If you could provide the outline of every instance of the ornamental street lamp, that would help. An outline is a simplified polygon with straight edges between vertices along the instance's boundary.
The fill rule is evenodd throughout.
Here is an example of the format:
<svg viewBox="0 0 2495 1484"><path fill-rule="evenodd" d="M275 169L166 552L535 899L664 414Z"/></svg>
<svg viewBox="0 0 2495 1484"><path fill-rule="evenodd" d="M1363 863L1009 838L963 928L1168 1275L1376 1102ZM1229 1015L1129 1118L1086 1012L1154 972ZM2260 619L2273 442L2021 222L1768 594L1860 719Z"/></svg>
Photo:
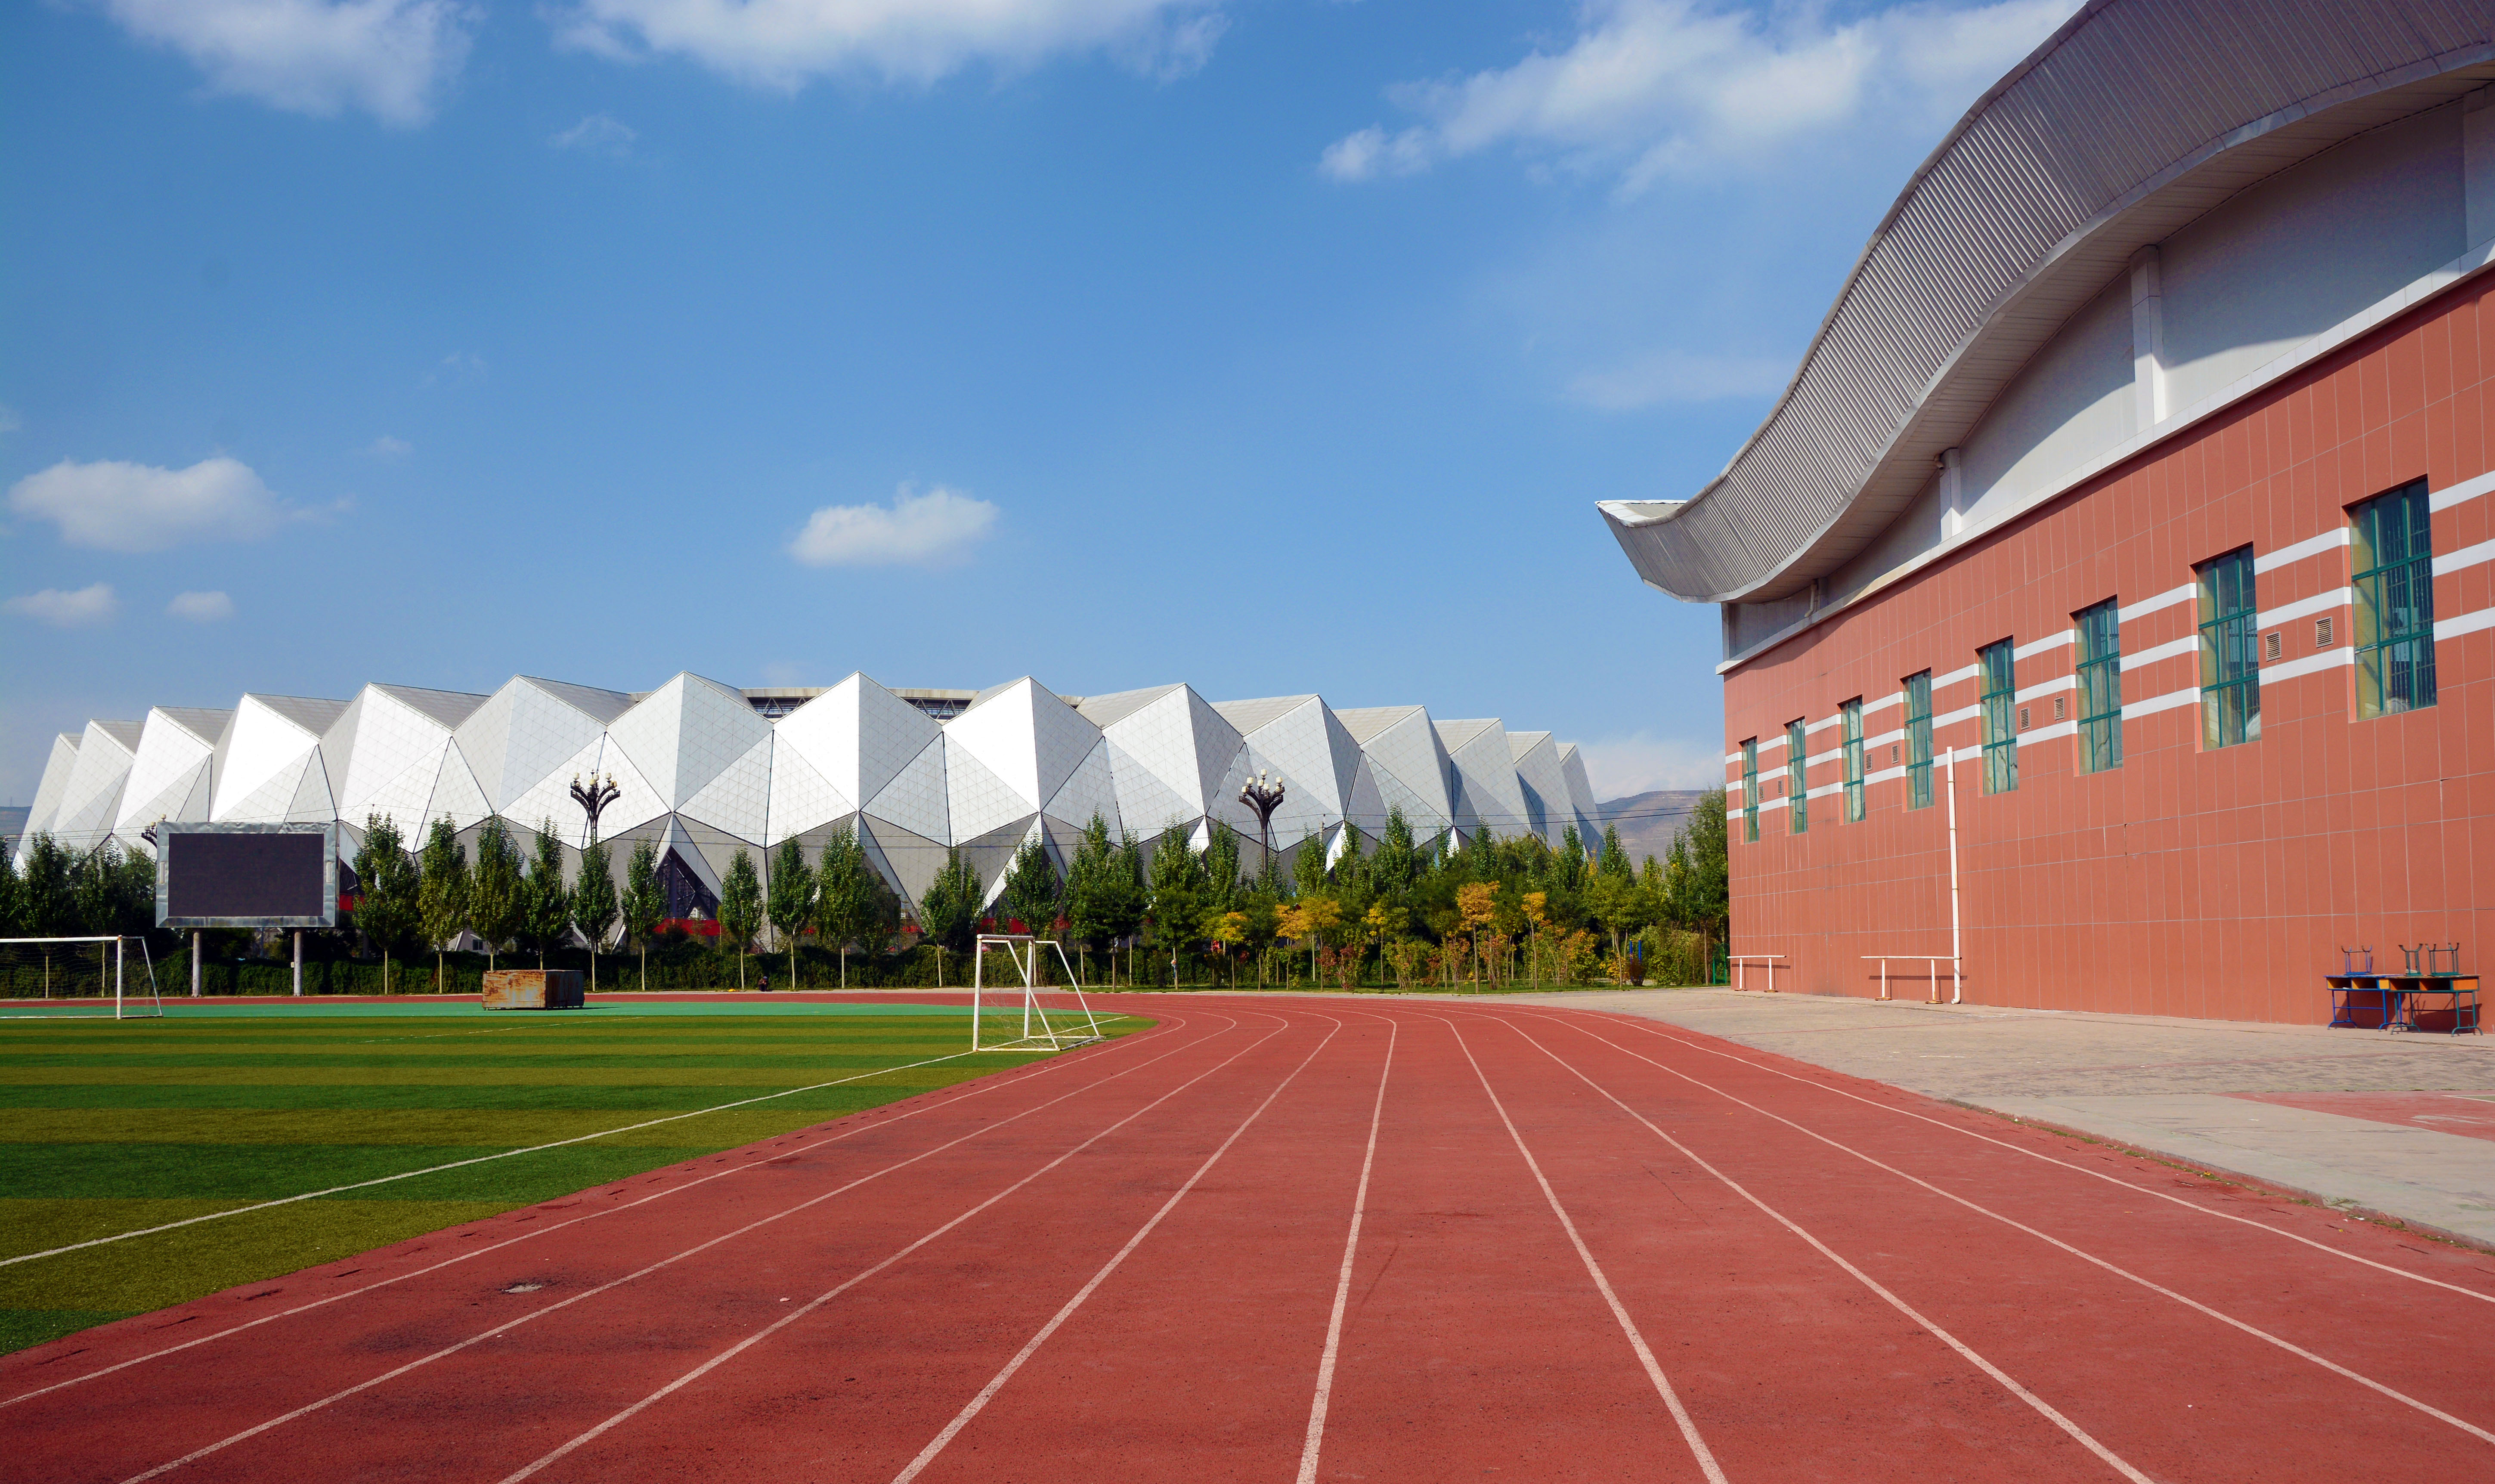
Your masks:
<svg viewBox="0 0 2495 1484"><path fill-rule="evenodd" d="M1284 800L1285 785L1264 770L1249 777L1238 797L1257 814L1260 825L1260 839L1269 862L1273 852L1273 842L1270 829L1270 818Z"/></svg>
<svg viewBox="0 0 2495 1484"><path fill-rule="evenodd" d="M610 775L601 780L593 774L585 785L579 776L575 775L570 787L570 797L584 810L591 838L598 838L600 819L603 808L620 796L620 789Z"/></svg>

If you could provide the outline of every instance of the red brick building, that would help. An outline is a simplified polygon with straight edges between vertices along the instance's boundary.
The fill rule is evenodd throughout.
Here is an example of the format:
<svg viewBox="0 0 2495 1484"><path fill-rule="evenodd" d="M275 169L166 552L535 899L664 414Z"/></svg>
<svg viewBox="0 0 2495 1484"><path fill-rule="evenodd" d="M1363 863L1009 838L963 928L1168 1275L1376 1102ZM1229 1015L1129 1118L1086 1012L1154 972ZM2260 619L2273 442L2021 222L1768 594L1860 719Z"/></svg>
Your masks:
<svg viewBox="0 0 2495 1484"><path fill-rule="evenodd" d="M2267 1020L2326 1020L2325 974L2359 944L2395 970L2407 945L2457 943L2475 971L2495 928L2495 49L2482 7L2103 3L2091 4L1981 102L1916 175L1866 252L1782 403L1718 479L1691 500L1604 507L1642 576L1674 596L1722 604L1735 951L1778 956L1777 988L1866 995L1878 987L1872 953L1950 953L1953 760L1964 996L1971 1003ZM1892 964L1893 993L1924 996L1922 962Z"/></svg>

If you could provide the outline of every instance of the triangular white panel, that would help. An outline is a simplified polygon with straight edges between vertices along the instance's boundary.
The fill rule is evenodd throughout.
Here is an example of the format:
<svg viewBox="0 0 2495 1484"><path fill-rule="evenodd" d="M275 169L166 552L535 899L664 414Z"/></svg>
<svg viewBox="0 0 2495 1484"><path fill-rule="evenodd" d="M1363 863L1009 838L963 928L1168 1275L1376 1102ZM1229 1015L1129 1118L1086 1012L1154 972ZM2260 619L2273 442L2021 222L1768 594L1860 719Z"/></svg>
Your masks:
<svg viewBox="0 0 2495 1484"><path fill-rule="evenodd" d="M1096 812L1115 835L1121 828L1121 818L1106 740L1095 740L1094 745L1047 803L1046 814L1077 825L1086 825Z"/></svg>
<svg viewBox="0 0 2495 1484"><path fill-rule="evenodd" d="M940 731L883 788L864 801L863 812L919 837L939 841L952 839L947 782L948 743Z"/></svg>
<svg viewBox="0 0 2495 1484"><path fill-rule="evenodd" d="M762 724L761 734L740 755L719 770L701 790L685 801L677 811L686 819L711 825L733 837L760 846L767 837L774 738L766 722Z"/></svg>
<svg viewBox="0 0 2495 1484"><path fill-rule="evenodd" d="M593 734L574 754L541 772L534 785L498 806L498 811L517 828L533 829L549 820L554 837L575 850L585 842L587 823L580 806L570 797L570 788L574 777L585 780L598 771L603 734ZM608 826L601 816L601 829Z"/></svg>
<svg viewBox="0 0 2495 1484"><path fill-rule="evenodd" d="M1139 829L1156 834L1171 823L1187 825L1203 816L1202 799L1183 797L1166 785L1155 771L1123 750L1114 736L1104 740L1115 781L1119 817Z"/></svg>
<svg viewBox="0 0 2495 1484"><path fill-rule="evenodd" d="M148 715L113 823L114 833L126 849L148 850L142 833L160 819L185 820L184 807L212 757L216 731L223 723L207 726L207 719L218 714L155 708Z"/></svg>
<svg viewBox="0 0 2495 1484"><path fill-rule="evenodd" d="M446 749L425 806L427 819L447 816L463 831L479 823L493 811L457 748L454 744Z"/></svg>
<svg viewBox="0 0 2495 1484"><path fill-rule="evenodd" d="M776 846L782 840L803 834L855 812L856 804L833 786L784 733L775 739L770 783L770 802L766 843Z"/></svg>
<svg viewBox="0 0 2495 1484"><path fill-rule="evenodd" d="M557 773L577 769L589 765L578 758L603 733L603 720L574 705L567 696L614 697L614 694L517 677L508 682L472 715L456 733L464 757L497 810L517 819L520 801Z"/></svg>
<svg viewBox="0 0 2495 1484"><path fill-rule="evenodd" d="M1494 719L1439 723L1438 727L1464 795L1456 819L1459 829L1486 829L1497 837L1508 838L1529 832L1529 815L1519 785L1504 727Z"/></svg>
<svg viewBox="0 0 2495 1484"><path fill-rule="evenodd" d="M1039 812L1037 801L1029 798L999 775L948 727L946 738L946 796L952 840L973 839ZM1032 770L1027 767L1023 771L1028 778Z"/></svg>
<svg viewBox="0 0 2495 1484"><path fill-rule="evenodd" d="M600 750L595 770L600 779L614 782L619 795L604 807L600 821L601 836L611 840L670 814L658 790L651 786L609 735ZM567 777L563 793L569 798L570 781ZM585 834L586 819L580 819Z"/></svg>
<svg viewBox="0 0 2495 1484"><path fill-rule="evenodd" d="M80 733L60 733L55 735L25 826L25 838L50 831L57 819L59 803L76 769Z"/></svg>
<svg viewBox="0 0 2495 1484"><path fill-rule="evenodd" d="M51 832L74 850L93 849L114 828L125 786L131 774L143 723L109 723L91 720L80 738L70 776L58 803Z"/></svg>
<svg viewBox="0 0 2495 1484"><path fill-rule="evenodd" d="M315 750L307 758L300 782L287 809L287 822L304 822L328 823L336 819L335 803L319 752Z"/></svg>
<svg viewBox="0 0 2495 1484"><path fill-rule="evenodd" d="M212 813L214 819L262 820L265 810L272 807L280 818L292 799L292 788L301 776L295 764L318 748L320 733L305 727L296 717L305 710L301 703L280 707L275 698L246 694L218 746ZM273 806L256 805L246 814L244 801L253 798L281 772L288 780L287 795ZM345 710L345 703L336 703L332 721Z"/></svg>
<svg viewBox="0 0 2495 1484"><path fill-rule="evenodd" d="M263 780L256 789L218 811L219 822L277 823L289 822L292 808L307 768L313 765L318 752L308 747L291 761Z"/></svg>

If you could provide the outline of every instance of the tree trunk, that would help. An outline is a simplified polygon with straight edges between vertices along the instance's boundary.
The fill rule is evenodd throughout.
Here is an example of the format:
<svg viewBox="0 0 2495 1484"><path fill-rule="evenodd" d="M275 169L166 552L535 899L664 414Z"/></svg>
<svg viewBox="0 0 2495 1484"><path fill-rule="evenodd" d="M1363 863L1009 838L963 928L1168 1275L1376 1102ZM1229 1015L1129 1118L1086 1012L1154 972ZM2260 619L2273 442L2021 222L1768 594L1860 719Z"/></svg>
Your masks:
<svg viewBox="0 0 2495 1484"><path fill-rule="evenodd" d="M436 992L438 996L445 993L443 982L444 971L444 954L442 949L437 945L437 970Z"/></svg>
<svg viewBox="0 0 2495 1484"><path fill-rule="evenodd" d="M646 974L646 940L639 948L639 979L641 992L647 993Z"/></svg>
<svg viewBox="0 0 2495 1484"><path fill-rule="evenodd" d="M847 945L845 940L840 947L840 986L844 991L846 988L846 955Z"/></svg>

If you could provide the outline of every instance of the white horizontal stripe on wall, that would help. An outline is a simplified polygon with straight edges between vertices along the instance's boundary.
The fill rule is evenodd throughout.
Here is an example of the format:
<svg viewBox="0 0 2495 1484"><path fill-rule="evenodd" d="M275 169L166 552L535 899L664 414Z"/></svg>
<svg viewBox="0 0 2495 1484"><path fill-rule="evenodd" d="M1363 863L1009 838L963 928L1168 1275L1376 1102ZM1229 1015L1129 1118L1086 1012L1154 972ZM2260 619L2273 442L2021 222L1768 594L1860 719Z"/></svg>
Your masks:
<svg viewBox="0 0 2495 1484"><path fill-rule="evenodd" d="M2196 584L2188 582L2183 585L2137 603L2118 608L2118 622L2126 623L2175 604L2191 601L2196 596Z"/></svg>
<svg viewBox="0 0 2495 1484"><path fill-rule="evenodd" d="M1804 729L1806 735L1817 732L1831 727L1837 726L1842 719L1840 714L1833 714L1818 721L1806 724Z"/></svg>
<svg viewBox="0 0 2495 1484"><path fill-rule="evenodd" d="M2015 691L2015 699L2022 703L2059 692L2076 690L2076 676L2064 675Z"/></svg>
<svg viewBox="0 0 2495 1484"><path fill-rule="evenodd" d="M2278 682L2303 675L2353 665L2355 653L2351 648L2339 647L2296 660L2264 666L2261 670L2263 683Z"/></svg>
<svg viewBox="0 0 2495 1484"><path fill-rule="evenodd" d="M1807 790L1805 798L1821 798L1840 792L1845 786L1841 782L1820 786Z"/></svg>
<svg viewBox="0 0 2495 1484"><path fill-rule="evenodd" d="M2200 642L2196 634L2138 652L2124 654L2120 659L2120 667L2125 673L2135 668L2166 660L2195 653Z"/></svg>
<svg viewBox="0 0 2495 1484"><path fill-rule="evenodd" d="M1901 779L1905 776L1906 766L1898 765L1869 773L1865 779L1866 784L1887 782Z"/></svg>
<svg viewBox="0 0 2495 1484"><path fill-rule="evenodd" d="M2438 576L2495 559L2495 540L2479 543L2448 554L2434 557L2431 563L2431 572Z"/></svg>
<svg viewBox="0 0 2495 1484"><path fill-rule="evenodd" d="M2075 641L2075 634L2071 630L2065 629L2052 635L2014 649L2014 659L2022 661Z"/></svg>
<svg viewBox="0 0 2495 1484"><path fill-rule="evenodd" d="M1945 687L1961 683L1975 679L1979 672L1979 665L1969 665L1957 670L1935 676L1931 683L1935 690Z"/></svg>
<svg viewBox="0 0 2495 1484"><path fill-rule="evenodd" d="M1935 729L1952 727L1974 720L1980 713L1980 706L1969 706L1936 716L1933 720Z"/></svg>
<svg viewBox="0 0 2495 1484"><path fill-rule="evenodd" d="M2256 573L2264 573L2295 561L2350 545L2351 534L2347 527L2343 526L2265 554L2256 553L2254 565Z"/></svg>
<svg viewBox="0 0 2495 1484"><path fill-rule="evenodd" d="M2333 590L2296 601L2277 608L2261 611L2258 616L2258 626L2264 629L2302 617L2344 608L2353 602L2353 588L2344 586Z"/></svg>
<svg viewBox="0 0 2495 1484"><path fill-rule="evenodd" d="M2058 738L2076 735L2078 722L2074 719L2039 727L2020 735L2021 743L2039 743Z"/></svg>
<svg viewBox="0 0 2495 1484"><path fill-rule="evenodd" d="M2179 691L2124 704L2121 714L2125 721L2194 703L2198 698L2200 692L2196 689Z"/></svg>
<svg viewBox="0 0 2495 1484"><path fill-rule="evenodd" d="M2430 510L2439 511L2480 497L2495 490L2495 472L2488 472L2431 493L2429 499Z"/></svg>
<svg viewBox="0 0 2495 1484"><path fill-rule="evenodd" d="M2439 621L2435 625L2434 634L2437 641L2495 626L2495 608L2487 608L2472 613Z"/></svg>
<svg viewBox="0 0 2495 1484"><path fill-rule="evenodd" d="M1866 717L1884 708L1902 704L1902 695L1897 692L1891 692L1878 697L1865 700L1864 710Z"/></svg>
<svg viewBox="0 0 2495 1484"><path fill-rule="evenodd" d="M1818 766L1841 760L1843 755L1841 747L1817 755L1806 756L1806 766Z"/></svg>

